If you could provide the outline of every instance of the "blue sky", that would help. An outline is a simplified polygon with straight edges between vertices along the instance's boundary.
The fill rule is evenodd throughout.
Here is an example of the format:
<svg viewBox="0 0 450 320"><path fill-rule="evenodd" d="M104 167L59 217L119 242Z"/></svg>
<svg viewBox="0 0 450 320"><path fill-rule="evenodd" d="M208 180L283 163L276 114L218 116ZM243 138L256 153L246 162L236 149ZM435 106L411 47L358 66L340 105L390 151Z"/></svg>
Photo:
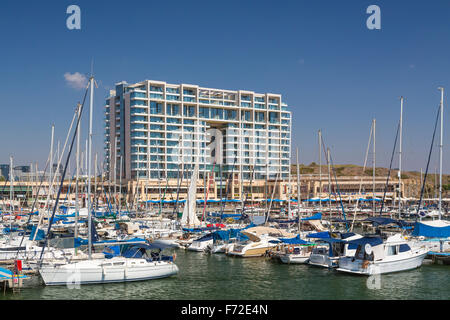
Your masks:
<svg viewBox="0 0 450 320"><path fill-rule="evenodd" d="M404 95L403 167L409 171L425 168L439 96L438 86L445 87L444 172L450 172L450 135L447 93L450 89L450 2L446 1L219 1L26 1L22 2L3 0L0 4L0 32L2 46L0 52L1 135L0 144L0 163L8 163L11 154L16 164L27 164L38 161L42 168L49 152L51 124L55 123L57 138L62 144L76 104L82 97L83 91L69 86L63 74L88 74L93 58L95 75L99 85L95 97L94 130L94 149L101 155L103 151L103 107L105 98L115 83L124 80L131 83L149 79L178 83L191 83L206 87L280 93L293 111L292 151L299 147L301 163L318 162L317 130L322 129L325 142L330 148L335 163L363 164L372 118L377 118L377 165L388 167L400 111L399 96ZM81 9L81 30L67 30L66 25L66 7L76 3ZM369 30L366 26L366 8L373 3L381 7L381 30ZM432 172L437 165L437 151L431 162ZM86 137L87 123L85 119L82 130Z"/></svg>

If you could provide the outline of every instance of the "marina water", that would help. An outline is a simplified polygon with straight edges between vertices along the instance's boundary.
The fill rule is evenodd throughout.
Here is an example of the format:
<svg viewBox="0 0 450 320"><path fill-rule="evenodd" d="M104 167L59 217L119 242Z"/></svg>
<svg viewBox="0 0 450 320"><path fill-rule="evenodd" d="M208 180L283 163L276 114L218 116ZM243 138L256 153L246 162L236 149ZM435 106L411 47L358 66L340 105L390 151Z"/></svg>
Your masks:
<svg viewBox="0 0 450 320"><path fill-rule="evenodd" d="M432 264L425 262L420 268L410 271L381 275L378 289L366 284L369 278L339 273L333 270L305 265L287 265L268 258L233 258L220 254L210 255L178 249L173 251L177 254L175 262L180 269L179 274L173 277L157 280L123 283L92 285L86 285L71 289L65 286L49 287L38 284L38 279L33 279L34 286L22 289L19 293L8 292L4 295L0 293L0 299L47 300L59 299L70 300L124 300L242 300L246 299L267 300L342 300L353 299L372 300L397 299L401 300L414 299L450 300L450 283L448 279L448 266Z"/></svg>

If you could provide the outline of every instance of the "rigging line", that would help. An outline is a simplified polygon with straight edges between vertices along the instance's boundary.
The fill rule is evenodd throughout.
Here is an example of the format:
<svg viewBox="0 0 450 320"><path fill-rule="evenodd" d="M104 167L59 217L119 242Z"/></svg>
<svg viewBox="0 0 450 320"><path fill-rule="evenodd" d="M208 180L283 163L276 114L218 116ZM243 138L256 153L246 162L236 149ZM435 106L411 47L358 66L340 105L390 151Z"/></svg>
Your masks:
<svg viewBox="0 0 450 320"><path fill-rule="evenodd" d="M331 154L331 151L329 154L330 160L330 164L334 175L336 187L338 193L341 206L342 212L346 225L346 228L348 232L349 230L348 223L346 217L341 195L339 185L337 181L337 177L333 162ZM323 139L323 134L321 137L322 142L322 146L325 147L325 145ZM327 165L328 163L328 156L327 158ZM330 191L331 193L331 188Z"/></svg>
<svg viewBox="0 0 450 320"><path fill-rule="evenodd" d="M48 193L46 206L48 212L50 200L52 194L51 190L53 190L53 185L57 183L56 182L57 172L60 171L60 167L63 156L66 149L67 143L69 139L71 130L72 130L73 124L75 120L76 116L78 112L78 106L77 106L68 131L63 149L61 154L57 162L57 166L54 174L51 178L51 182L49 185L49 193ZM39 221L37 226L37 230L41 224L44 215L40 215ZM33 240L35 240L37 233L35 233ZM68 157L67 162L70 161ZM51 165L54 164L52 160Z"/></svg>
<svg viewBox="0 0 450 320"><path fill-rule="evenodd" d="M328 166L329 162L328 157L326 150L326 147L324 143L323 136L322 134L321 136L321 141L322 149L324 153L326 159L326 163ZM330 220L331 218L331 192L333 184L332 186L332 184L328 186L329 199L330 215ZM329 174L330 176L330 173Z"/></svg>
<svg viewBox="0 0 450 320"><path fill-rule="evenodd" d="M232 184L232 180L234 168L237 160L237 157L235 157L234 160L231 172L228 177L227 181L225 183L225 200L229 199L228 198L228 192L230 181L231 179L231 186ZM221 217L223 213L224 212L225 204L226 201L222 201L222 199L221 198L222 203L221 204Z"/></svg>
<svg viewBox="0 0 450 320"><path fill-rule="evenodd" d="M60 185L55 202L52 215L50 219L47 232L42 250L40 256L39 262L39 266L41 266L43 258L43 254L48 242L49 233L52 225L58 204L66 173L68 164L72 151L76 136L77 136L79 124L84 107L85 102L89 88L88 84L84 95L83 102L79 110L79 116L77 120L77 124L74 130L74 134L71 143L67 156L67 159L65 164L63 173L61 177L61 181Z"/></svg>
<svg viewBox="0 0 450 320"><path fill-rule="evenodd" d="M178 218L178 214L177 212L178 208L179 196L183 180L184 175L186 171L186 168L181 164L178 169L178 175L177 188L177 192L176 201L174 206L173 215L174 216L177 218ZM180 171L182 171L181 174L181 179L180 176Z"/></svg>
<svg viewBox="0 0 450 320"><path fill-rule="evenodd" d="M337 180L336 171L335 171L332 158L331 153L329 155L330 159L331 167L334 174L335 179L336 183L336 186L339 197L342 210L343 216L345 221L347 232L349 231L348 223L346 217L345 211L344 208L340 191L339 186Z"/></svg>
<svg viewBox="0 0 450 320"><path fill-rule="evenodd" d="M397 127L396 137L395 138L394 145L391 156L390 165L387 177L385 188L383 195L383 197L380 210L380 215L381 217L382 213L384 206L385 197L387 192L388 186L389 181L392 167L393 159L395 152L400 126L400 120Z"/></svg>
<svg viewBox="0 0 450 320"><path fill-rule="evenodd" d="M365 168L366 168L369 150L370 147L373 130L373 121L370 130L369 139L367 147L366 152L363 169L360 181L359 191L358 194L358 198L356 202L355 207L354 215L351 227L351 231L353 231L354 223L355 223L357 210L359 203L360 197L361 199L362 194L361 194L363 187L362 188L363 177L365 173Z"/></svg>
<svg viewBox="0 0 450 320"><path fill-rule="evenodd" d="M48 159L43 174L42 173L40 184L36 193L36 197L31 208L31 211L28 217L28 219L26 223L25 224L24 228L26 231L26 227L29 225L31 218L32 214L34 210L36 203L38 199L39 193L44 180L45 174L50 162L48 157ZM25 237L25 232L18 247L20 248L22 245L23 241ZM17 250L16 259L17 259L19 250L18 252ZM39 230L36 228L35 232L37 232Z"/></svg>
<svg viewBox="0 0 450 320"><path fill-rule="evenodd" d="M432 151L433 149L434 140L437 126L439 118L440 118L440 106L439 104L435 124L434 131L433 133L432 140L429 153L428 156L427 164L425 174L423 180L419 201L416 214L416 222L418 217L420 208L422 203L424 190L425 185L428 172L429 165Z"/></svg>

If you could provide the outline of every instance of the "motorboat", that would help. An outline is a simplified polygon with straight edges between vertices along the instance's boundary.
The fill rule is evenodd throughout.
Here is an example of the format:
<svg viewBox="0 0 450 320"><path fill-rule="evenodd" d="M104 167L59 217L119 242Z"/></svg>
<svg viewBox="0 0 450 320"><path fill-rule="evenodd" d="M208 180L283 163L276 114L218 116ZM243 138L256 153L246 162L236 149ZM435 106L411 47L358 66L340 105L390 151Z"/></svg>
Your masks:
<svg viewBox="0 0 450 320"><path fill-rule="evenodd" d="M202 252L206 250L208 246L213 244L213 235L210 233L192 241L192 242L187 248L187 250L191 251Z"/></svg>
<svg viewBox="0 0 450 320"><path fill-rule="evenodd" d="M242 235L248 237L248 240L242 242L238 242L228 248L227 255L241 257L257 257L264 256L267 251L277 246L281 242L280 237L295 237L295 235L278 229L267 227L254 227L240 231Z"/></svg>
<svg viewBox="0 0 450 320"><path fill-rule="evenodd" d="M306 237L311 238L315 238L318 245L314 247L310 255L308 263L311 265L329 268L334 268L338 267L338 261L341 256L354 256L357 246L353 244L348 244L343 240L352 240L362 238L361 235L353 233L344 233L318 232L320 233L311 234Z"/></svg>
<svg viewBox="0 0 450 320"><path fill-rule="evenodd" d="M421 266L428 252L426 246L416 247L413 242L407 240L399 233L389 237L384 242L379 236L375 237L365 237L352 241L347 242L358 246L354 256L347 256L339 258L339 264L338 271L356 274L367 275L382 274L409 270L417 268Z"/></svg>

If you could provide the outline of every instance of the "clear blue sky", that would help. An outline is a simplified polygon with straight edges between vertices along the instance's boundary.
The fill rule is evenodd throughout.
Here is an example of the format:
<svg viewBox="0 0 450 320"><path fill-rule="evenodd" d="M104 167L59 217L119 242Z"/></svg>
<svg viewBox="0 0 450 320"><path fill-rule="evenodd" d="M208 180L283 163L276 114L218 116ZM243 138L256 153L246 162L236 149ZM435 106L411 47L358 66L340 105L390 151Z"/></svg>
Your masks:
<svg viewBox="0 0 450 320"><path fill-rule="evenodd" d="M293 112L292 151L300 147L300 162L307 163L318 160L317 131L322 128L325 143L330 146L335 163L352 163L362 165L372 119L377 118L377 165L388 167L400 111L399 96L405 96L404 119L403 168L410 170L425 168L439 96L438 85L446 89L445 102L444 172L450 172L450 142L449 112L450 72L450 1L252 1L248 0L232 1L19 1L1 0L0 5L0 71L1 116L0 129L0 163L8 163L12 154L17 165L38 161L42 168L49 152L51 123L55 123L57 136L62 145L77 101L81 100L83 92L69 86L64 77L65 73L88 73L93 58L95 75L99 83L95 99L94 150L103 153L103 105L109 89L117 82L124 80L131 83L149 79L178 83L192 83L207 87L281 93ZM67 30L66 25L66 7L75 3L81 7L81 30ZM366 9L371 3L381 7L381 30L368 30L366 26ZM431 168L437 167L437 151L432 159ZM88 127L84 121L83 129L84 135Z"/></svg>

